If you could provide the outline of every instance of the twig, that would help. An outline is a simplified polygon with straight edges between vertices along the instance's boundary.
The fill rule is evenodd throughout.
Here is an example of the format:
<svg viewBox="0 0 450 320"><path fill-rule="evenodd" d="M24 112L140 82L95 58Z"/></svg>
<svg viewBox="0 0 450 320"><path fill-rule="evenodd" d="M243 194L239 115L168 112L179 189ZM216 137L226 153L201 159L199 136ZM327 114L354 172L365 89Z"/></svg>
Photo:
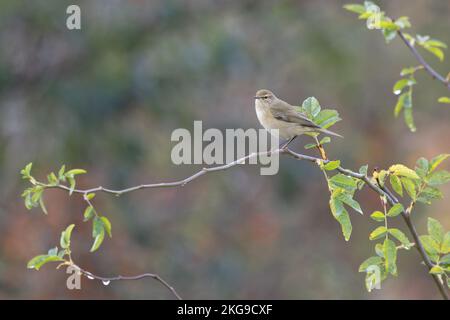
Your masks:
<svg viewBox="0 0 450 320"><path fill-rule="evenodd" d="M111 194L120 195L141 189L154 188L159 188L183 186L204 175L211 172L226 170L243 163L247 160L261 156L268 156L272 154L283 154L288 155L298 160L304 160L318 164L322 162L325 164L330 161L315 157L297 153L288 148L281 148L276 150L257 153L253 153L237 160L224 165L213 167L204 168L196 173L184 179L178 181L149 184L144 184L120 190L116 190L105 188L101 186L88 189L76 189L72 192L86 195L92 192L102 192ZM346 175L354 177L364 181L372 190L382 196L386 196L388 203L392 206L399 203L398 199L385 187L380 188L376 183L372 182L368 176L339 166L336 170ZM429 270L434 266L427 254L424 248L417 232L407 212L404 209L401 214L416 243L416 247ZM440 292L444 299L449 300L449 296L444 286L441 282L437 275L431 274ZM58 188L69 192L70 188L64 185L59 185L51 186L43 185L48 188ZM114 278L107 278L97 277L98 279L113 280L119 280ZM148 274L148 276L152 276L158 280L163 280L155 275ZM172 287L165 285L169 288Z"/></svg>
<svg viewBox="0 0 450 320"><path fill-rule="evenodd" d="M124 276L120 275L112 277L104 277L96 275L90 272L83 269L76 265L74 265L80 272L88 278L91 279L96 279L108 284L112 281L127 280L138 280L144 278L152 278L159 282L167 288L178 300L182 300L181 296L176 292L176 290L157 274L147 273L142 274L134 276Z"/></svg>
<svg viewBox="0 0 450 320"><path fill-rule="evenodd" d="M397 33L406 45L412 52L415 57L419 62L425 69L433 78L438 80L441 82L450 90L450 83L445 77L441 75L430 66L425 60L415 47L406 39L404 35L401 31L397 31Z"/></svg>

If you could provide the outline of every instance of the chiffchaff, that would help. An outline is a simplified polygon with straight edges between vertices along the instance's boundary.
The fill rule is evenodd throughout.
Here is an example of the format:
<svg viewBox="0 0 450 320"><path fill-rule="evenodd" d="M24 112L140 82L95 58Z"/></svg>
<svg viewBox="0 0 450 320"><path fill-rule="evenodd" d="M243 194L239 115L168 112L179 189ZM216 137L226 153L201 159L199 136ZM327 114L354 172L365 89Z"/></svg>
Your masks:
<svg viewBox="0 0 450 320"><path fill-rule="evenodd" d="M298 136L307 133L322 133L340 137L343 137L341 135L325 129L315 124L303 114L295 107L284 101L276 97L271 91L264 89L258 90L255 96L255 107L258 119L263 127L267 130L274 129L278 129L279 135L282 139L286 139L289 141L282 146L285 147Z"/></svg>

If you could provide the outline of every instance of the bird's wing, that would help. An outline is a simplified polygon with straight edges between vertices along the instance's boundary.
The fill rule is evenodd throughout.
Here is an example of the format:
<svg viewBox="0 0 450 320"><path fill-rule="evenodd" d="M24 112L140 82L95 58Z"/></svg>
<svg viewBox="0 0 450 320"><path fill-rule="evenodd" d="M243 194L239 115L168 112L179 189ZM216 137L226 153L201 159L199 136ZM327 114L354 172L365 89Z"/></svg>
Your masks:
<svg viewBox="0 0 450 320"><path fill-rule="evenodd" d="M270 110L273 116L278 120L279 120L295 124L300 124L298 125L314 128L319 128L321 127L315 124L303 114L295 109L296 108L283 101L279 101L276 105L271 106Z"/></svg>

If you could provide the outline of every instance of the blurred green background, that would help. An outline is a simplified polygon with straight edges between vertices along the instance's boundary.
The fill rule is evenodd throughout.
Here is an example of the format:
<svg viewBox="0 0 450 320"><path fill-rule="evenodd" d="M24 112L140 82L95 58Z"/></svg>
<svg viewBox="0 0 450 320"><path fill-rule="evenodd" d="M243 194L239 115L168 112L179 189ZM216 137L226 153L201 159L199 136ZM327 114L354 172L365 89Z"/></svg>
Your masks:
<svg viewBox="0 0 450 320"><path fill-rule="evenodd" d="M329 157L341 159L345 167L355 169L364 164L381 167L400 162L412 167L419 156L431 157L449 151L450 107L435 102L439 96L448 95L446 88L423 72L418 74L413 106L419 132L410 133L401 119L393 119L393 107L397 99L390 91L402 68L417 64L411 54L398 38L387 46L380 32L366 30L364 22L341 8L346 1L156 1L78 1L82 11L82 31L69 31L65 26L68 1L0 1L0 299L25 298L63 299L108 298L164 299L173 297L154 280L113 283L106 287L99 282L82 279L82 290L68 291L65 286L66 273L47 264L40 272L25 269L28 259L57 245L60 233L69 223L77 223L72 242L76 262L100 276L156 272L173 285L185 299L269 299L396 299L439 298L438 292L415 250L399 253L399 277L385 281L382 289L367 294L358 266L374 249L367 236L376 225L367 215L379 206L379 198L367 189L357 195L366 215L350 212L355 231L347 244L329 210L327 189L320 171L308 163L282 157L278 176L261 176L257 166L245 166L203 177L184 188L144 190L123 196L97 195L95 206L113 222L113 239L107 239L99 251L91 255L91 223L82 223L83 200L56 189L44 194L50 215L45 216L38 209L27 212L19 195L25 186L18 173L27 162L34 162L34 174L41 179L64 164L89 170L79 181L79 187L104 186L119 188L145 183L180 179L198 170L196 166L175 166L170 162L171 132L178 127L191 129L194 120L203 120L203 128L259 128L252 100L255 90L265 87L293 104L315 95L323 106L338 109L343 120L332 128L346 137L334 140L328 148ZM415 33L428 34L449 43L450 4L447 0L379 1L391 17L410 15ZM437 218L450 230L450 187L445 187L446 198L429 207L419 204L413 218L420 232L425 232L426 216ZM425 58L445 75L450 69L450 59L442 63L425 51ZM304 137L292 147L303 152ZM400 218L396 224L407 233Z"/></svg>

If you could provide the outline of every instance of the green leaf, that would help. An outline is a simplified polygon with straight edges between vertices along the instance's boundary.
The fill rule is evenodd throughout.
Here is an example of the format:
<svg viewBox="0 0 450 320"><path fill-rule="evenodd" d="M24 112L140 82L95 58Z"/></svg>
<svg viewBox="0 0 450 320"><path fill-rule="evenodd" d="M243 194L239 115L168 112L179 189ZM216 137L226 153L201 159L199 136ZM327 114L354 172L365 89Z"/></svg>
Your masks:
<svg viewBox="0 0 450 320"><path fill-rule="evenodd" d="M399 18L395 21L395 24L401 29L410 28L411 26L411 24L409 20L409 17L405 16L403 16Z"/></svg>
<svg viewBox="0 0 450 320"><path fill-rule="evenodd" d="M318 125L325 129L329 128L337 122L341 120L337 111L335 110L327 109L323 109L325 110L320 111L318 115L315 117L313 122Z"/></svg>
<svg viewBox="0 0 450 320"><path fill-rule="evenodd" d="M331 142L331 138L327 136L326 136L320 140L320 143L321 145Z"/></svg>
<svg viewBox="0 0 450 320"><path fill-rule="evenodd" d="M435 265L437 266L433 266L430 270L429 273L432 274L442 274L444 273L444 269L442 267Z"/></svg>
<svg viewBox="0 0 450 320"><path fill-rule="evenodd" d="M383 262L382 258L378 256L374 256L370 257L360 264L358 271L361 272L366 272L369 267L373 265L377 265L378 266L382 264Z"/></svg>
<svg viewBox="0 0 450 320"><path fill-rule="evenodd" d="M440 199L444 198L442 192L438 189L434 187L427 187L425 188L424 188L418 197L417 200L419 202L427 204L431 204L431 200Z"/></svg>
<svg viewBox="0 0 450 320"><path fill-rule="evenodd" d="M378 222L381 222L385 220L385 214L380 211L376 211L372 213L370 217L374 220Z"/></svg>
<svg viewBox="0 0 450 320"><path fill-rule="evenodd" d="M423 66L420 65L420 66L404 68L401 71L400 76L404 76L414 74L417 70L422 69L423 69Z"/></svg>
<svg viewBox="0 0 450 320"><path fill-rule="evenodd" d="M69 176L68 178L67 176L67 179L69 183L70 191L69 190L69 195L72 195L75 189L76 183L75 179L73 177Z"/></svg>
<svg viewBox="0 0 450 320"><path fill-rule="evenodd" d="M449 254L442 256L440 259L440 263L444 265L450 265L450 254Z"/></svg>
<svg viewBox="0 0 450 320"><path fill-rule="evenodd" d="M58 254L58 247L53 247L55 248L50 249L47 254L47 255L52 256L57 256Z"/></svg>
<svg viewBox="0 0 450 320"><path fill-rule="evenodd" d="M304 148L306 149L310 149L316 147L317 145L313 143L309 143L305 145Z"/></svg>
<svg viewBox="0 0 450 320"><path fill-rule="evenodd" d="M430 163L430 167L429 171L430 173L434 171L441 163L449 157L450 157L450 154L440 154L432 159Z"/></svg>
<svg viewBox="0 0 450 320"><path fill-rule="evenodd" d="M363 212L358 202L352 198L352 195L348 193L340 193L338 197L339 200L352 208L356 211L361 214L363 214Z"/></svg>
<svg viewBox="0 0 450 320"><path fill-rule="evenodd" d="M416 198L416 190L414 182L410 179L405 177L402 177L401 180L404 188L411 199L415 200Z"/></svg>
<svg viewBox="0 0 450 320"><path fill-rule="evenodd" d="M431 255L435 255L439 253L440 249L440 246L432 236L428 235L422 235L424 236L420 236L420 240L427 253Z"/></svg>
<svg viewBox="0 0 450 320"><path fill-rule="evenodd" d="M413 179L420 179L420 178L415 171L409 168L402 164L395 164L390 167L389 170L391 173L397 176L401 176L406 177Z"/></svg>
<svg viewBox="0 0 450 320"><path fill-rule="evenodd" d="M398 203L396 204L390 208L387 214L387 216L391 217L395 217L399 215L404 209L403 205L400 203Z"/></svg>
<svg viewBox="0 0 450 320"><path fill-rule="evenodd" d="M356 13L361 14L366 12L366 10L364 6L359 4L347 4L343 6L343 8L349 11Z"/></svg>
<svg viewBox="0 0 450 320"><path fill-rule="evenodd" d="M352 227L350 219L347 211L344 207L342 202L336 197L337 192L333 192L331 196L329 204L330 204L330 208L335 219L339 222L341 226L342 232L346 241L348 241L350 237L352 231Z"/></svg>
<svg viewBox="0 0 450 320"><path fill-rule="evenodd" d="M384 257L383 246L383 244L379 243L378 242L375 246L375 251L378 256L383 257Z"/></svg>
<svg viewBox="0 0 450 320"><path fill-rule="evenodd" d="M399 80L394 84L393 89L393 93L397 95L399 95L403 89L407 86L411 86L417 83L416 82L414 79L404 78Z"/></svg>
<svg viewBox="0 0 450 320"><path fill-rule="evenodd" d="M387 230L385 226L381 226L379 227L378 227L370 233L369 238L371 240L375 240L380 238L386 235L387 231Z"/></svg>
<svg viewBox="0 0 450 320"><path fill-rule="evenodd" d="M91 200L95 197L95 193L90 193L86 195L85 198L85 199L89 201L90 200Z"/></svg>
<svg viewBox="0 0 450 320"><path fill-rule="evenodd" d="M415 170L419 177L422 178L423 178L428 174L429 170L430 169L428 160L422 157L417 160Z"/></svg>
<svg viewBox="0 0 450 320"><path fill-rule="evenodd" d="M405 106L404 111L404 120L411 132L415 132L416 131L416 127L414 121L412 110L412 108L411 107L407 108Z"/></svg>
<svg viewBox="0 0 450 320"><path fill-rule="evenodd" d="M48 183L51 185L57 185L59 182L59 180L53 172L51 172L47 177Z"/></svg>
<svg viewBox="0 0 450 320"><path fill-rule="evenodd" d="M427 41L426 40L426 44L430 46L443 48L447 48L447 45L443 42L435 39L431 39Z"/></svg>
<svg viewBox="0 0 450 320"><path fill-rule="evenodd" d="M92 237L94 237L94 238L101 234L103 231L104 233L104 225L102 220L100 217L96 216L93 221L93 224Z"/></svg>
<svg viewBox="0 0 450 320"><path fill-rule="evenodd" d="M25 179L29 179L31 176L31 171L33 163L30 163L26 165L25 168L21 170L22 178Z"/></svg>
<svg viewBox="0 0 450 320"><path fill-rule="evenodd" d="M62 165L62 166L58 172L58 176L59 180L65 181L65 175L64 177L65 171L65 165Z"/></svg>
<svg viewBox="0 0 450 320"><path fill-rule="evenodd" d="M429 185L433 186L440 185L446 183L450 181L450 172L449 172L445 170L441 170L441 171L434 172L429 175L426 177L426 181Z"/></svg>
<svg viewBox="0 0 450 320"><path fill-rule="evenodd" d="M401 196L403 196L403 190L400 178L399 177L394 175L390 175L390 183L394 191Z"/></svg>
<svg viewBox="0 0 450 320"><path fill-rule="evenodd" d="M43 197L40 197L39 202L41 209L44 213L45 214L47 215L48 213L44 202Z"/></svg>
<svg viewBox="0 0 450 320"><path fill-rule="evenodd" d="M61 248L65 249L70 248L70 240L72 231L75 226L74 224L70 224L62 233L61 232L60 243Z"/></svg>
<svg viewBox="0 0 450 320"><path fill-rule="evenodd" d="M394 114L396 118L399 115L403 108L407 108L411 107L411 96L409 91L400 95L397 101L397 103L394 109Z"/></svg>
<svg viewBox="0 0 450 320"><path fill-rule="evenodd" d="M330 171L334 170L340 166L340 160L334 160L336 161L331 161L324 165L323 168L326 170Z"/></svg>
<svg viewBox="0 0 450 320"><path fill-rule="evenodd" d="M396 228L391 228L388 230L389 234L390 234L395 238L407 249L409 249L412 245L411 243L405 234L400 230Z"/></svg>
<svg viewBox="0 0 450 320"><path fill-rule="evenodd" d="M439 103L443 103L450 104L450 97L443 96L439 98L438 101Z"/></svg>
<svg viewBox="0 0 450 320"><path fill-rule="evenodd" d="M386 269L390 274L395 275L397 274L397 268L396 264L397 256L397 249L395 243L391 240L386 238L383 244L383 249L385 260L385 265Z"/></svg>
<svg viewBox="0 0 450 320"><path fill-rule="evenodd" d="M102 232L96 236L93 244L90 250L90 252L94 252L95 251L99 248L102 243L104 239L105 233L104 229L102 229Z"/></svg>
<svg viewBox="0 0 450 320"><path fill-rule="evenodd" d="M64 259L62 259L57 256L42 255L38 255L31 259L27 264L27 268L39 270L43 265L49 262L56 261L64 261Z"/></svg>
<svg viewBox="0 0 450 320"><path fill-rule="evenodd" d="M315 97L307 97L302 104L302 108L304 111L304 112L308 117L308 118L312 120L313 119L318 115L321 109L320 105L318 101Z"/></svg>
<svg viewBox="0 0 450 320"><path fill-rule="evenodd" d="M65 176L68 177L72 177L76 175L82 174L86 174L87 172L86 170L82 169L72 169L65 173Z"/></svg>
<svg viewBox="0 0 450 320"><path fill-rule="evenodd" d="M367 175L368 169L368 165L364 165L359 168L359 173L365 175Z"/></svg>
<svg viewBox="0 0 450 320"><path fill-rule="evenodd" d="M445 234L445 235L441 245L441 250L440 250L443 254L450 253L450 231Z"/></svg>
<svg viewBox="0 0 450 320"><path fill-rule="evenodd" d="M94 209L93 207L89 205L85 210L83 216L84 216L84 220L83 221L85 222L90 220L94 215Z"/></svg>
<svg viewBox="0 0 450 320"><path fill-rule="evenodd" d="M112 237L111 228L111 224L107 217L103 216L99 218L101 219L101 220L107 233L110 236L108 237Z"/></svg>
<svg viewBox="0 0 450 320"><path fill-rule="evenodd" d="M444 231L442 226L439 221L438 221L435 219L429 217L428 219L427 228L429 235L432 236L435 241L439 244L443 241L444 235Z"/></svg>
<svg viewBox="0 0 450 320"><path fill-rule="evenodd" d="M328 180L333 187L342 188L348 191L353 191L355 190L357 186L357 182L352 178L348 176L341 174L337 174L332 177Z"/></svg>
<svg viewBox="0 0 450 320"><path fill-rule="evenodd" d="M425 49L433 54L441 61L445 60L444 59L444 53L441 48L425 45L424 48Z"/></svg>

